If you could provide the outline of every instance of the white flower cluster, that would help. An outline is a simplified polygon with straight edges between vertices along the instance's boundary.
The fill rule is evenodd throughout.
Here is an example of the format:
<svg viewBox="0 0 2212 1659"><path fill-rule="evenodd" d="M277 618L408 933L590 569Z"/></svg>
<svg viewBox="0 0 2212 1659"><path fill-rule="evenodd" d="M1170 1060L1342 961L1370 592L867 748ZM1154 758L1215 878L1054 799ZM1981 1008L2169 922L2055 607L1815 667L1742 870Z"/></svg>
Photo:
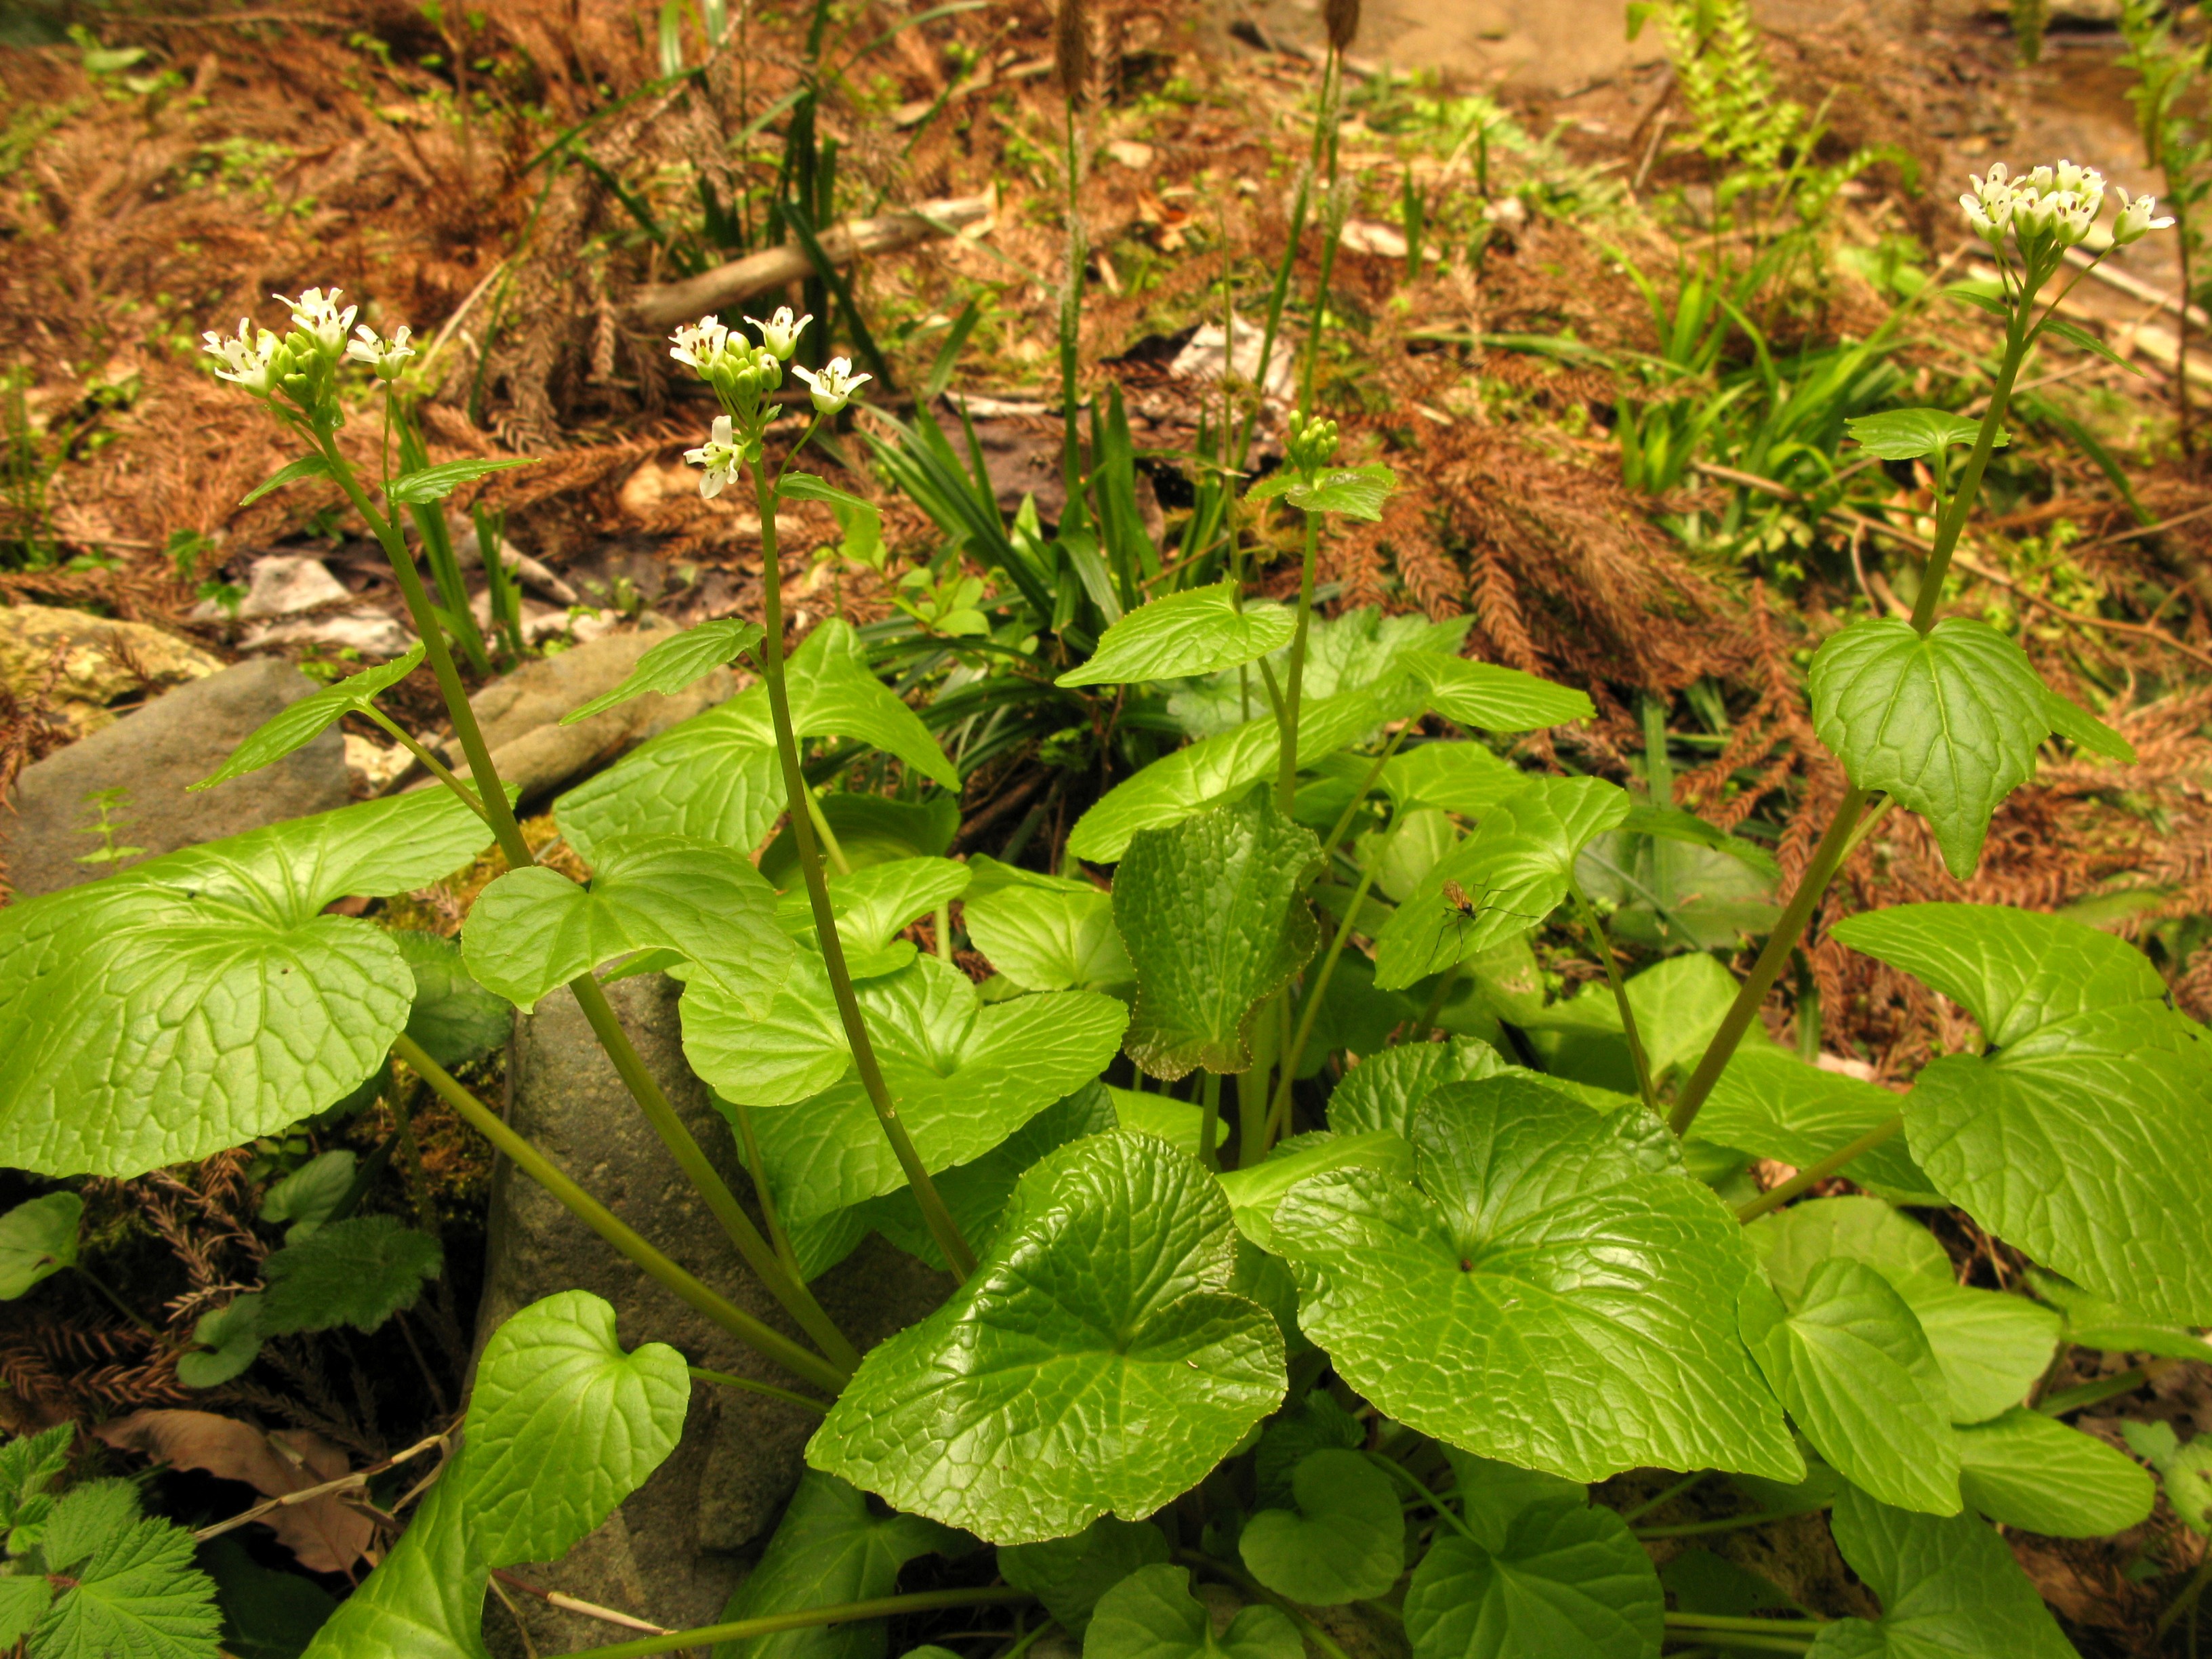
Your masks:
<svg viewBox="0 0 2212 1659"><path fill-rule="evenodd" d="M783 307L765 321L750 316L743 319L760 334L758 347L712 315L678 327L671 337L671 356L714 386L728 412L715 417L707 444L685 452L685 460L706 469L700 485L702 496L711 500L736 479L741 464L758 461L769 409L767 400L781 384L783 365L794 355L803 331L813 319ZM818 373L799 366L793 372L809 386L813 406L820 416L842 411L871 375L854 373L848 359L834 358Z"/></svg>
<svg viewBox="0 0 2212 1659"><path fill-rule="evenodd" d="M1992 163L1986 176L1972 176L1972 192L1959 198L1971 228L1994 247L2001 247L2009 233L2025 250L2063 249L2085 241L2102 208L2107 185L2097 171L2063 161L2014 177L2002 161ZM2111 230L2114 245L2125 246L2151 231L2172 226L2172 217L2153 219L2156 200L2147 195L2131 199L2125 189L2116 189L2121 209Z"/></svg>
<svg viewBox="0 0 2212 1659"><path fill-rule="evenodd" d="M216 370L218 378L234 382L257 396L267 396L272 390L282 341L266 328L255 332L248 318L240 318L238 334L234 339L212 330L204 332L204 349L228 366Z"/></svg>
<svg viewBox="0 0 2212 1659"><path fill-rule="evenodd" d="M353 327L359 307L348 305L341 311L337 303L343 292L334 285L326 294L319 289L305 289L296 302L279 294L271 296L291 310L294 325L313 338L325 357L335 358L345 349L347 331Z"/></svg>
<svg viewBox="0 0 2212 1659"><path fill-rule="evenodd" d="M295 331L281 337L267 329L255 330L248 319L241 318L235 337L211 330L204 334L204 350L222 362L216 375L265 398L281 390L303 405L330 406L335 366L346 358L367 366L386 382L398 378L404 360L416 355L408 326L399 326L387 341L367 324L354 326L359 307L341 304L342 289L307 289L295 301L279 294L272 296L289 310Z"/></svg>

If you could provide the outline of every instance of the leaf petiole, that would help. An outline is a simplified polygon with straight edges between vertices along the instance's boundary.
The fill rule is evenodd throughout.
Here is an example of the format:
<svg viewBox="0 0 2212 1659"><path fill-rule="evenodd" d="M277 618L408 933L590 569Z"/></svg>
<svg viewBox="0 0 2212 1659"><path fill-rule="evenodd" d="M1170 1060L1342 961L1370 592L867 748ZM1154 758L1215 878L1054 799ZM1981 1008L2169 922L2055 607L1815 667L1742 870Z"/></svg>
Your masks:
<svg viewBox="0 0 2212 1659"><path fill-rule="evenodd" d="M1002 1586L975 1589L927 1591L779 1613L656 1636L578 1651L572 1659L647 1659L653 1656L726 1643L735 1644L786 1632L892 1617L903 1613L962 1607L1027 1603L1036 1599L1027 1592ZM1340 1649L1334 1659L1344 1659Z"/></svg>
<svg viewBox="0 0 2212 1659"><path fill-rule="evenodd" d="M1657 1100L1645 1048L1638 1030L1625 981L1620 974L1609 939L1578 880L1570 876L1568 886L1601 962L1619 1012L1641 1096L1645 1106L1656 1116L1665 1116Z"/></svg>
<svg viewBox="0 0 2212 1659"><path fill-rule="evenodd" d="M696 1381L758 1394L821 1414L826 1414L831 1405L795 1391L755 1379L694 1365L688 1367L690 1376Z"/></svg>
<svg viewBox="0 0 2212 1659"><path fill-rule="evenodd" d="M1899 1114L1741 1207L1735 1212L1740 1222L1747 1224L1785 1204L1832 1176L1861 1156L1877 1148L1902 1131L1905 1121Z"/></svg>

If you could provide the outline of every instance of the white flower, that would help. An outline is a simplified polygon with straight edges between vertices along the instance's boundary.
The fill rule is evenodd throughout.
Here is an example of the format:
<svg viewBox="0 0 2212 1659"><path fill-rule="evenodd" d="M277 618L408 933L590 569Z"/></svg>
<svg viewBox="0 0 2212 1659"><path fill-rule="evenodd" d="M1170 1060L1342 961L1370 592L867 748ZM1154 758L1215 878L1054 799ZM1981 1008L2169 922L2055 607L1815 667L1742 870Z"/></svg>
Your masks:
<svg viewBox="0 0 2212 1659"><path fill-rule="evenodd" d="M2061 191L2045 198L2052 207L2058 242L2063 246L2076 246L2086 238L2101 205L2101 194L2084 196L2073 192Z"/></svg>
<svg viewBox="0 0 2212 1659"><path fill-rule="evenodd" d="M2130 199L2124 188L2118 188L2118 194L2121 209L2112 228L2114 246L2124 246L2138 240L2149 231L2169 228L2175 222L2171 216L2153 219L2156 206L2155 197L2146 194Z"/></svg>
<svg viewBox="0 0 2212 1659"><path fill-rule="evenodd" d="M247 319L240 318L237 337L227 337L216 330L204 333L204 350L222 361L228 367L216 369L217 377L234 382L256 395L267 395L273 386L272 366L282 345L276 335L264 329L256 333Z"/></svg>
<svg viewBox="0 0 2212 1659"><path fill-rule="evenodd" d="M704 378L727 355L730 331L714 315L703 317L698 324L679 326L672 337L671 358L693 368Z"/></svg>
<svg viewBox="0 0 2212 1659"><path fill-rule="evenodd" d="M872 378L869 374L853 374L848 359L840 357L832 359L818 374L800 366L793 372L809 385L816 410L823 415L835 414L844 409L860 385Z"/></svg>
<svg viewBox="0 0 2212 1659"><path fill-rule="evenodd" d="M335 358L345 349L347 331L352 328L359 308L355 305L339 308L342 289L333 286L326 295L319 289L305 289L296 302L281 295L271 295L290 310L295 325L314 338L325 356Z"/></svg>
<svg viewBox="0 0 2212 1659"><path fill-rule="evenodd" d="M741 447L735 442L732 419L726 415L714 417L707 445L684 452L685 461L706 468L700 487L702 498L712 499L736 479L742 456Z"/></svg>
<svg viewBox="0 0 2212 1659"><path fill-rule="evenodd" d="M787 306L778 308L766 322L749 316L744 319L759 331L763 345L781 361L788 360L795 351L800 334L813 319L811 314L794 318L792 309Z"/></svg>
<svg viewBox="0 0 2212 1659"><path fill-rule="evenodd" d="M374 329L365 324L356 328L356 337L347 344L347 356L372 368L380 379L389 380L398 377L402 360L416 354L408 343L411 329L403 325L397 329L389 341L381 340Z"/></svg>
<svg viewBox="0 0 2212 1659"><path fill-rule="evenodd" d="M2106 182L2097 170L2078 167L2068 161L2061 161L2055 169L2055 185L2059 191L2071 193L2086 203L2089 217L2094 220L2102 205Z"/></svg>

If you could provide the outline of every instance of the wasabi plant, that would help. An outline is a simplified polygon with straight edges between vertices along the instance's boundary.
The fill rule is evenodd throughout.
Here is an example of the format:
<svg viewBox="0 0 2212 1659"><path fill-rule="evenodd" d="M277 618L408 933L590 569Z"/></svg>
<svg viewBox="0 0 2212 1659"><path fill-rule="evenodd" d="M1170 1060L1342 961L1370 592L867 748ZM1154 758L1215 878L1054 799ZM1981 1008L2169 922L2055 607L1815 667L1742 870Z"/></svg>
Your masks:
<svg viewBox="0 0 2212 1659"><path fill-rule="evenodd" d="M1033 1601L1093 1659L1297 1659L1305 1642L1342 1659L1312 1609L1386 1601L1419 1658L1726 1650L2035 1659L2070 1650L1991 1522L2063 1537L2118 1532L2148 1515L2156 1489L2142 1464L2063 1419L2142 1376L2042 1395L2061 1341L2203 1358L2212 1312L2212 1055L2134 947L2075 921L1993 906L1916 903L1840 920L1832 935L1949 997L1980 1032L1895 1093L1823 1070L1753 1026L1842 860L1897 809L1921 814L1959 877L2047 740L2125 759L2125 742L2043 684L2016 643L1980 619L1941 614L1946 575L2025 358L2051 332L2093 349L2045 293L2104 207L2097 174L2064 165L1978 179L1965 211L2000 264L2004 343L1983 418L1907 409L1854 423L1868 451L1930 465L1940 523L1911 618L1852 622L1812 658L1812 717L1850 786L1746 979L1698 951L1547 1003L1528 937L1566 906L1611 968L1588 854L1613 831L1673 838L1755 866L1756 848L1601 779L1524 774L1479 738L1589 718L1583 693L1458 654L1463 626L1312 614L1316 548L1337 517L1377 517L1396 480L1310 414L1292 428L1289 465L1247 495L1304 515L1304 574L1296 604L1243 603L1234 580L1170 593L1123 614L1063 684L1164 686L1206 730L1097 799L1067 844L1111 884L945 855L923 789L959 783L934 738L834 620L788 651L775 528L781 499L851 500L790 463L867 380L832 359L771 459L783 374L808 319L680 329L672 355L714 389L722 410L691 458L711 498L750 478L763 541L762 622L715 621L656 645L625 684L572 719L751 654L759 681L561 798L555 814L587 883L532 862L391 513L507 462L361 473L341 447L346 360L382 376L398 338L351 350L336 294L303 295L289 333L210 337L223 372L301 437L305 454L272 481L333 479L390 553L470 765L442 785L167 855L0 914L0 1161L52 1175L130 1176L278 1130L397 1061L644 1271L781 1369L779 1382L702 1375L655 1340L623 1351L606 1304L569 1291L520 1312L489 1340L456 1458L309 1655L477 1655L489 1573L561 1555L649 1475L678 1442L693 1386L751 1387L819 1418L784 1525L719 1624L592 1649L618 1659L955 1605ZM410 1023L452 975L329 901L420 887L494 844L507 860L463 928L465 975L521 1012L566 985L670 1152L805 1340L770 1329L677 1267L457 1081ZM1644 1542L1821 1512L1881 1613L1820 1619L1749 1577L1656 1571ZM659 969L680 979L683 1042L752 1170L757 1223L675 1117L605 1000L604 977ZM807 1285L874 1232L951 1273L944 1305L861 1357L822 1313ZM802 745L834 736L907 783L864 845L833 823ZM71 1644L50 1528L46 1559L10 1540L0 1592L36 1659L102 1650ZM1970 1288L1907 1205L1955 1205L2035 1264L2022 1291ZM216 778L248 775L376 697L414 659L335 684L249 738ZM1000 1583L898 1595L899 1566L970 1535L996 1547ZM954 902L996 975L986 988L902 935ZM27 1283L74 1250L43 1215L18 1227ZM2153 202L2119 200L2114 247L2161 227ZM1193 1575L1249 1602L1217 1638ZM307 1182L282 1207L320 1226L292 1250L334 1250ZM161 1654L212 1656L185 1609ZM2168 1439L2154 1448L2170 1487L2198 1473ZM1801 1171L1763 1194L1747 1175L1755 1158ZM1709 1484L1698 1520L1667 1507ZM1858 1195L1806 1196L1840 1171ZM1241 717L1255 667L1269 707Z"/></svg>

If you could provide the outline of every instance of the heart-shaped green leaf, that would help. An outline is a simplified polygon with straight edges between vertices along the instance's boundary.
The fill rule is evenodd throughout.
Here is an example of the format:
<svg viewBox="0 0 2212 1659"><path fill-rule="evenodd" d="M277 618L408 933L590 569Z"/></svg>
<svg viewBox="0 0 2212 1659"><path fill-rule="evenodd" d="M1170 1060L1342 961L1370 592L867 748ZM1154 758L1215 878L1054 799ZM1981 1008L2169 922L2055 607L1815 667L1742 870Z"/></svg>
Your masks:
<svg viewBox="0 0 2212 1659"><path fill-rule="evenodd" d="M1267 1424L1254 1451L1254 1476L1256 1498L1261 1506L1283 1508L1294 1504L1293 1477L1297 1467L1310 1453L1325 1449L1355 1450L1365 1445L1367 1427L1323 1389L1310 1389L1304 1399Z"/></svg>
<svg viewBox="0 0 2212 1659"><path fill-rule="evenodd" d="M997 1553L997 1565L1008 1583L1036 1595L1055 1621L1078 1641L1083 1638L1100 1599L1140 1568L1164 1564L1170 1554L1168 1541L1157 1525L1103 1516L1073 1537L1005 1547Z"/></svg>
<svg viewBox="0 0 2212 1659"><path fill-rule="evenodd" d="M750 621L732 617L703 623L653 645L641 655L629 674L617 687L584 704L562 718L562 725L575 724L648 691L669 696L681 691L714 670L736 661L742 653L755 647L763 636L763 629Z"/></svg>
<svg viewBox="0 0 2212 1659"><path fill-rule="evenodd" d="M1480 744L1462 741L1411 744L1386 762L1379 781L1402 813L1427 806L1477 819L1526 784L1529 775Z"/></svg>
<svg viewBox="0 0 2212 1659"><path fill-rule="evenodd" d="M587 860L597 863L596 843L621 835L672 834L717 842L749 852L757 848L787 805L765 683L753 686L646 744L556 803L562 833ZM958 775L918 716L875 678L856 633L842 620L831 620L811 633L786 665L793 730L802 738L836 736L863 742L886 751L947 789L958 787Z"/></svg>
<svg viewBox="0 0 2212 1659"><path fill-rule="evenodd" d="M1730 1468L1796 1480L1802 1469L1776 1403L1737 1334L1737 1300L1753 1262L1733 1216L1707 1188L1674 1175L1653 1174L1621 1125L1541 1085L1511 1077L1436 1087L1413 1112L1418 1185L1366 1169L1334 1170L1296 1186L1273 1214L1274 1245L1297 1272L1301 1328L1329 1352L1340 1375L1391 1417L1470 1451L1586 1481L1637 1466Z"/></svg>
<svg viewBox="0 0 2212 1659"><path fill-rule="evenodd" d="M1750 1155L1804 1168L1850 1145L1899 1113L1902 1098L1881 1087L1804 1062L1790 1050L1755 1040L1737 1049L1698 1115L1694 1127L1698 1137ZM1899 1135L1856 1158L1844 1173L1854 1182L1893 1202L1929 1206L1942 1202Z"/></svg>
<svg viewBox="0 0 2212 1659"><path fill-rule="evenodd" d="M1133 684L1206 675L1252 662L1290 643L1295 624L1291 613L1280 605L1256 601L1241 607L1235 582L1225 581L1158 598L1123 617L1106 630L1091 659L1054 681L1060 687Z"/></svg>
<svg viewBox="0 0 2212 1659"><path fill-rule="evenodd" d="M1247 1522L1237 1547L1246 1568L1265 1587L1311 1606L1330 1606L1386 1595L1404 1570L1405 1525L1396 1490L1389 1476L1358 1450L1322 1448L1306 1455L1295 1468L1291 1481L1296 1509L1263 1508Z"/></svg>
<svg viewBox="0 0 2212 1659"><path fill-rule="evenodd" d="M1748 1285L1743 1304L1743 1336L1793 1419L1826 1459L1856 1485L1888 1504L1943 1516L1960 1510L1959 1463L1942 1372L1911 1309L1881 1274L1859 1262L1836 1257L1822 1263L1805 1280L1789 1310L1765 1286Z"/></svg>
<svg viewBox="0 0 2212 1659"><path fill-rule="evenodd" d="M1032 991L1124 988L1133 983L1135 971L1114 921L1111 895L1087 882L1073 882L1015 870L980 855L969 861L975 878L963 906L963 922L973 943L1012 983Z"/></svg>
<svg viewBox="0 0 2212 1659"><path fill-rule="evenodd" d="M1536 1504L1516 1515L1495 1550L1456 1532L1441 1535L1414 1573L1406 1597L1405 1621L1414 1659L1522 1659L1522 1656L1588 1655L1595 1659L1650 1659L1658 1652L1662 1634L1663 1593L1650 1560L1616 1511L1568 1498Z"/></svg>
<svg viewBox="0 0 2212 1659"><path fill-rule="evenodd" d="M82 1205L77 1194L64 1190L22 1203L0 1216L0 1302L20 1298L46 1279L76 1263Z"/></svg>
<svg viewBox="0 0 2212 1659"><path fill-rule="evenodd" d="M463 930L463 957L474 979L528 1012L548 991L631 951L666 950L678 953L742 1007L764 1009L787 971L795 950L775 923L775 895L748 859L727 845L670 835L614 837L599 844L588 887L542 866L509 872L492 883L477 899Z"/></svg>
<svg viewBox="0 0 2212 1659"><path fill-rule="evenodd" d="M288 706L240 743L212 775L186 787L188 792L203 790L266 767L305 745L349 714L367 708L376 696L410 675L421 661L425 648L418 643L402 657L388 664L349 676Z"/></svg>
<svg viewBox="0 0 2212 1659"><path fill-rule="evenodd" d="M1951 873L1964 880L1975 867L1991 815L2009 793L2033 774L2038 748L2051 730L2044 684L2018 644L1980 621L1952 617L1937 623L1924 637L1902 619L1885 618L1856 622L1825 642L1814 657L1808 678L1817 736L1843 763L1852 782L1860 788L1882 790L1928 819Z"/></svg>
<svg viewBox="0 0 2212 1659"><path fill-rule="evenodd" d="M1838 1496L1831 1521L1837 1543L1846 1561L1879 1596L1885 1612L1878 1622L1847 1618L1822 1627L1810 1649L1815 1659L2075 1659L2075 1650L2060 1632L2010 1551L1987 1525L1969 1514L1941 1518L1892 1508L1847 1486Z"/></svg>
<svg viewBox="0 0 2212 1659"><path fill-rule="evenodd" d="M264 1340L259 1322L261 1295L251 1293L237 1297L222 1308L204 1314L196 1323L193 1334L194 1347L177 1357L178 1380L191 1389L214 1388L243 1373L258 1358Z"/></svg>
<svg viewBox="0 0 2212 1659"><path fill-rule="evenodd" d="M850 974L857 979L895 971L914 959L915 946L896 936L915 920L933 911L964 892L970 880L969 866L951 859L927 857L891 859L829 878L827 889ZM803 882L782 894L776 902L779 921L787 933L819 950L810 896Z"/></svg>
<svg viewBox="0 0 2212 1659"><path fill-rule="evenodd" d="M1599 779L1531 777L1522 789L1500 801L1458 848L1438 864L1394 915L1376 943L1376 984L1386 990L1402 988L1542 922L1567 896L1577 855L1592 839L1621 823L1630 804L1625 792Z"/></svg>
<svg viewBox="0 0 2212 1659"><path fill-rule="evenodd" d="M1504 732L1533 731L1594 718L1596 710L1586 694L1514 669L1429 651L1411 651L1401 659L1426 688L1429 709L1468 728Z"/></svg>
<svg viewBox="0 0 2212 1659"><path fill-rule="evenodd" d="M2128 1530L2148 1517L2155 1502L2155 1487L2148 1474L2136 1462L2103 1441L2034 1410L2018 1407L1986 1423L1955 1431L1965 1501L1991 1520L2046 1536L2100 1537Z"/></svg>
<svg viewBox="0 0 2212 1659"><path fill-rule="evenodd" d="M1886 460L1909 460L1932 457L1952 447L1975 443L1981 423L1940 409L1915 408L1881 411L1850 419L1845 424L1850 435L1869 452ZM2008 434L2000 428L1995 441L1997 447L2009 443Z"/></svg>
<svg viewBox="0 0 2212 1659"><path fill-rule="evenodd" d="M412 988L405 963L388 935L370 922L320 913L330 901L346 895L385 896L425 886L468 862L489 840L481 820L447 792L422 792L299 819L152 860L120 874L12 906L0 915L0 1042L10 1061L0 1073L0 1163L51 1174L88 1172L125 1177L250 1141L343 1099L375 1069L409 1017Z"/></svg>
<svg viewBox="0 0 2212 1659"><path fill-rule="evenodd" d="M1419 696L1401 658L1409 651L1427 650L1454 656L1462 649L1473 618L1464 616L1435 623L1417 614L1386 617L1371 607L1310 622L1304 676L1304 720L1311 720L1318 702L1361 690ZM1192 738L1211 737L1267 714L1269 706L1261 674L1246 667L1178 684L1169 692L1169 712ZM1287 674L1288 647L1275 652L1268 660L1279 684ZM1316 752L1302 738L1302 754L1310 764ZM1370 720L1395 717L1371 714Z"/></svg>
<svg viewBox="0 0 2212 1659"><path fill-rule="evenodd" d="M1118 870L1112 896L1115 918L1135 970L1137 994L1127 1046L1131 1057L1151 1075L1175 1079L1200 1066L1219 1073L1242 1073L1252 1064L1249 1026L1260 1003L1282 988L1318 943L1318 927L1300 896L1321 854L1313 833L1282 817L1267 790L1255 787L1240 800L1164 830L1145 831L1132 841Z"/></svg>
<svg viewBox="0 0 2212 1659"><path fill-rule="evenodd" d="M1940 1191L1985 1228L2097 1294L2162 1321L2194 1326L2212 1323L2212 1216L2201 1200L2212 1177L2212 1061L2202 1027L2166 1005L2163 980L2133 947L2073 921L1995 906L1905 905L1850 918L1832 930L1844 943L1907 970L1966 1007L1981 1024L1989 1046L1982 1054L1945 1054L1924 1069L1902 1103L1913 1153Z"/></svg>
<svg viewBox="0 0 2212 1659"><path fill-rule="evenodd" d="M513 1010L507 1000L477 983L463 965L458 942L428 933L402 929L391 935L415 979L416 993L406 1033L434 1060L449 1069L477 1058L507 1042L513 1022Z"/></svg>
<svg viewBox="0 0 2212 1659"><path fill-rule="evenodd" d="M921 957L900 972L864 982L857 992L883 1075L917 1152L932 1172L976 1160L1046 1108L1095 1079L1111 1059L1128 1017L1116 999L1086 992L1040 994L984 1006L963 973L933 957ZM799 1105L755 1114L754 1127L782 1215L792 1222L816 1218L902 1187L906 1180L857 1076L841 1068L841 1080ZM687 1053L726 1099L744 1081L743 1058L735 1056L729 1078L701 1064L700 1048L688 1036L695 986L686 995Z"/></svg>
<svg viewBox="0 0 2212 1659"><path fill-rule="evenodd" d="M1477 1080L1516 1071L1486 1042L1455 1036L1442 1043L1406 1043L1389 1048L1349 1069L1330 1094L1327 1109L1329 1128L1344 1136L1380 1131L1410 1139L1417 1108L1439 1084Z"/></svg>
<svg viewBox="0 0 2212 1659"><path fill-rule="evenodd" d="M1306 1650L1297 1628L1285 1613L1271 1605L1256 1604L1242 1607L1218 1635L1208 1608L1190 1594L1188 1570L1164 1565L1139 1568L1099 1600L1085 1638L1083 1659L1301 1659Z"/></svg>
<svg viewBox="0 0 2212 1659"><path fill-rule="evenodd" d="M1261 1249L1272 1248L1272 1215L1283 1197L1298 1182L1330 1170L1349 1167L1374 1168L1410 1181L1414 1174L1412 1145L1395 1133L1316 1133L1284 1142L1259 1163L1220 1176L1240 1232Z"/></svg>
<svg viewBox="0 0 2212 1659"><path fill-rule="evenodd" d="M808 1447L808 1462L910 1510L1004 1544L1067 1536L1108 1510L1131 1520L1149 1515L1207 1473L1284 1395L1283 1346L1272 1316L1229 1290L1237 1253L1229 1209L1210 1175L1191 1158L1151 1138L1116 1133L1079 1140L1048 1157L1022 1177L1006 1219L979 1269L943 1309L871 1351Z"/></svg>
<svg viewBox="0 0 2212 1659"><path fill-rule="evenodd" d="M1454 1476L1452 1489L1467 1534L1492 1555L1504 1553L1512 1522L1526 1510L1540 1504L1569 1501L1579 1505L1588 1501L1588 1488L1581 1483L1470 1454L1449 1445L1443 1449Z"/></svg>
<svg viewBox="0 0 2212 1659"><path fill-rule="evenodd" d="M1385 465L1370 464L1352 468L1327 469L1316 475L1311 482L1296 482L1282 493L1290 504L1305 512L1340 514L1375 522L1380 520L1385 503L1398 486L1396 473Z"/></svg>

